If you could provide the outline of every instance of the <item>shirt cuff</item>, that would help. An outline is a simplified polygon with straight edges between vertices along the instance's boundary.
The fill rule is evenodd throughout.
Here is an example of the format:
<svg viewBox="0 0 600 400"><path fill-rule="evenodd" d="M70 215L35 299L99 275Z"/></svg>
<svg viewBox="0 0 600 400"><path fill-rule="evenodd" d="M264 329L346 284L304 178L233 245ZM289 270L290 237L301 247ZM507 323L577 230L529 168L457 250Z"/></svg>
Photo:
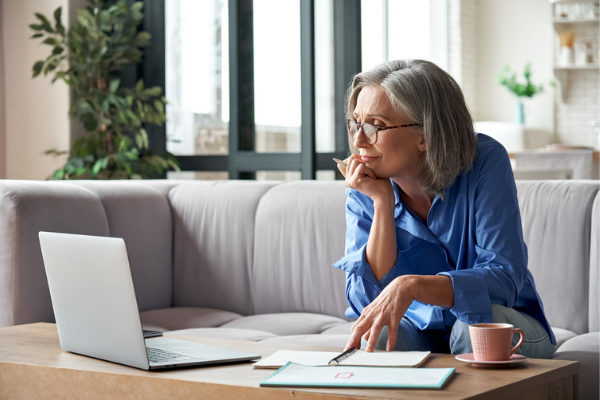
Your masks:
<svg viewBox="0 0 600 400"><path fill-rule="evenodd" d="M379 283L376 278L366 258L366 244L355 252L344 257L331 266L352 274L357 275L378 288L380 287Z"/></svg>
<svg viewBox="0 0 600 400"><path fill-rule="evenodd" d="M454 306L449 310L459 320L468 324L485 323L493 323L493 318L490 300L486 283L484 279L476 269L469 269L467 270L459 270L439 273L436 275L442 275L450 277L452 281L454 294Z"/></svg>

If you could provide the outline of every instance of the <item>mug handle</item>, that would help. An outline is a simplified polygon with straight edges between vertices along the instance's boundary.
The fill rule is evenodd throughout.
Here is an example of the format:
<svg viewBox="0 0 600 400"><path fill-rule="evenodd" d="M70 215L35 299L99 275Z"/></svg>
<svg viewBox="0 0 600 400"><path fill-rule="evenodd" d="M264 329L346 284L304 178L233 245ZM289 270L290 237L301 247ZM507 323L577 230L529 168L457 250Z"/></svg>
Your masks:
<svg viewBox="0 0 600 400"><path fill-rule="evenodd" d="M511 356L520 348L524 341L524 333L522 329L518 328L514 328L513 333L519 333L520 337L520 338L517 344L510 350L509 357Z"/></svg>

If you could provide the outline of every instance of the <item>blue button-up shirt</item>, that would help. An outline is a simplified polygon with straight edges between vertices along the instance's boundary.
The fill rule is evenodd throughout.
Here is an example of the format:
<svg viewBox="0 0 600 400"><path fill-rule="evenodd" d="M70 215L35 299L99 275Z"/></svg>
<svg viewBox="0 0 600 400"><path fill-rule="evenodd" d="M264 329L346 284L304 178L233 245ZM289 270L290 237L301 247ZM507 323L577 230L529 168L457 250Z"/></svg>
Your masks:
<svg viewBox="0 0 600 400"><path fill-rule="evenodd" d="M533 277L527 267L528 258L523 236L515 182L507 152L496 140L478 133L477 155L472 168L459 176L446 191L443 201L438 195L434 200L425 223L401 201L398 186L392 181L395 198L395 218L397 245L396 265L380 280L376 279L366 259L366 248L374 212L372 199L354 189L347 189L346 216L347 229L346 234L345 256L332 266L346 271L346 296L350 306L346 312L347 317L357 318L364 308L371 303L393 279L406 274L431 275L444 275L451 278L454 292L454 306L450 309L429 305L414 301L405 314L418 329L449 329L457 319L469 324L487 322L493 322L491 304L499 304L530 315L540 322L550 334L553 344L555 339L544 313L542 302L536 290Z"/></svg>

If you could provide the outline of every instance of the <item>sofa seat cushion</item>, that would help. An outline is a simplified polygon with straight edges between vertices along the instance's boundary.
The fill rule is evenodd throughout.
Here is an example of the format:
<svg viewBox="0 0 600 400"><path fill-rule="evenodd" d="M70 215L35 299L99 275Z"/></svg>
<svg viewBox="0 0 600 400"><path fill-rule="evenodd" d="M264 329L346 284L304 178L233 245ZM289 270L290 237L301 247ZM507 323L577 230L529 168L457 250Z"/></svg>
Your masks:
<svg viewBox="0 0 600 400"><path fill-rule="evenodd" d="M194 328L218 327L224 324L242 317L242 315L231 312L209 308L193 307L175 307L169 308L151 310L140 313L141 322L145 326L163 327L167 331Z"/></svg>
<svg viewBox="0 0 600 400"><path fill-rule="evenodd" d="M346 334L329 334L325 335L321 334L309 334L307 335L298 335L278 336L261 340L265 343L273 343L294 344L311 346L332 347L339 348L341 351L345 347L350 336Z"/></svg>
<svg viewBox="0 0 600 400"><path fill-rule="evenodd" d="M600 399L600 389L598 383L598 377L600 373L600 332L594 332L592 333L582 334L567 341L557 350L553 358L554 359L575 361L579 361L579 399Z"/></svg>
<svg viewBox="0 0 600 400"><path fill-rule="evenodd" d="M342 334L346 335L349 340L349 337L351 333L351 328L353 324L353 322L345 322L347 323L339 324L320 333L323 334L328 334L326 335L333 334Z"/></svg>
<svg viewBox="0 0 600 400"><path fill-rule="evenodd" d="M166 333L182 336L202 337L237 340L254 341L259 341L276 337L276 335L271 333L257 330L228 328L197 328L193 329L185 329L170 331Z"/></svg>
<svg viewBox="0 0 600 400"><path fill-rule="evenodd" d="M281 336L309 334L318 334L337 325L346 323L346 321L336 317L319 314L305 313L276 313L272 314L263 314L248 316L236 319L221 326L225 328L249 329L265 331Z"/></svg>
<svg viewBox="0 0 600 400"><path fill-rule="evenodd" d="M557 343L556 345L556 349L560 348L566 341L575 337L579 335L578 334L569 330L560 328L556 328L552 327L552 330L556 338Z"/></svg>

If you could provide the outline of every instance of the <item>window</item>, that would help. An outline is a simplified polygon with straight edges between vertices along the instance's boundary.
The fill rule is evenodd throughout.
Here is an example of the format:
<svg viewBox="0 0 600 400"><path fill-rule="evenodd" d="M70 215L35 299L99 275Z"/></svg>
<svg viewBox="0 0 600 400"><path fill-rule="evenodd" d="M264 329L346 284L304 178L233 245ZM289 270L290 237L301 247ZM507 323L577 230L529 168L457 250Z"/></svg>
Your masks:
<svg viewBox="0 0 600 400"><path fill-rule="evenodd" d="M156 131L153 139L177 156L185 173L169 173L169 177L192 179L342 179L331 158L347 158L348 147L344 117L344 95L351 77L358 72L393 58L428 58L444 67L447 63L445 31L446 0L411 1L400 0L165 0L146 2L144 28L153 35L153 54L145 60L142 75L148 83L165 85L167 101L167 127ZM411 41L404 40L410 33Z"/></svg>

